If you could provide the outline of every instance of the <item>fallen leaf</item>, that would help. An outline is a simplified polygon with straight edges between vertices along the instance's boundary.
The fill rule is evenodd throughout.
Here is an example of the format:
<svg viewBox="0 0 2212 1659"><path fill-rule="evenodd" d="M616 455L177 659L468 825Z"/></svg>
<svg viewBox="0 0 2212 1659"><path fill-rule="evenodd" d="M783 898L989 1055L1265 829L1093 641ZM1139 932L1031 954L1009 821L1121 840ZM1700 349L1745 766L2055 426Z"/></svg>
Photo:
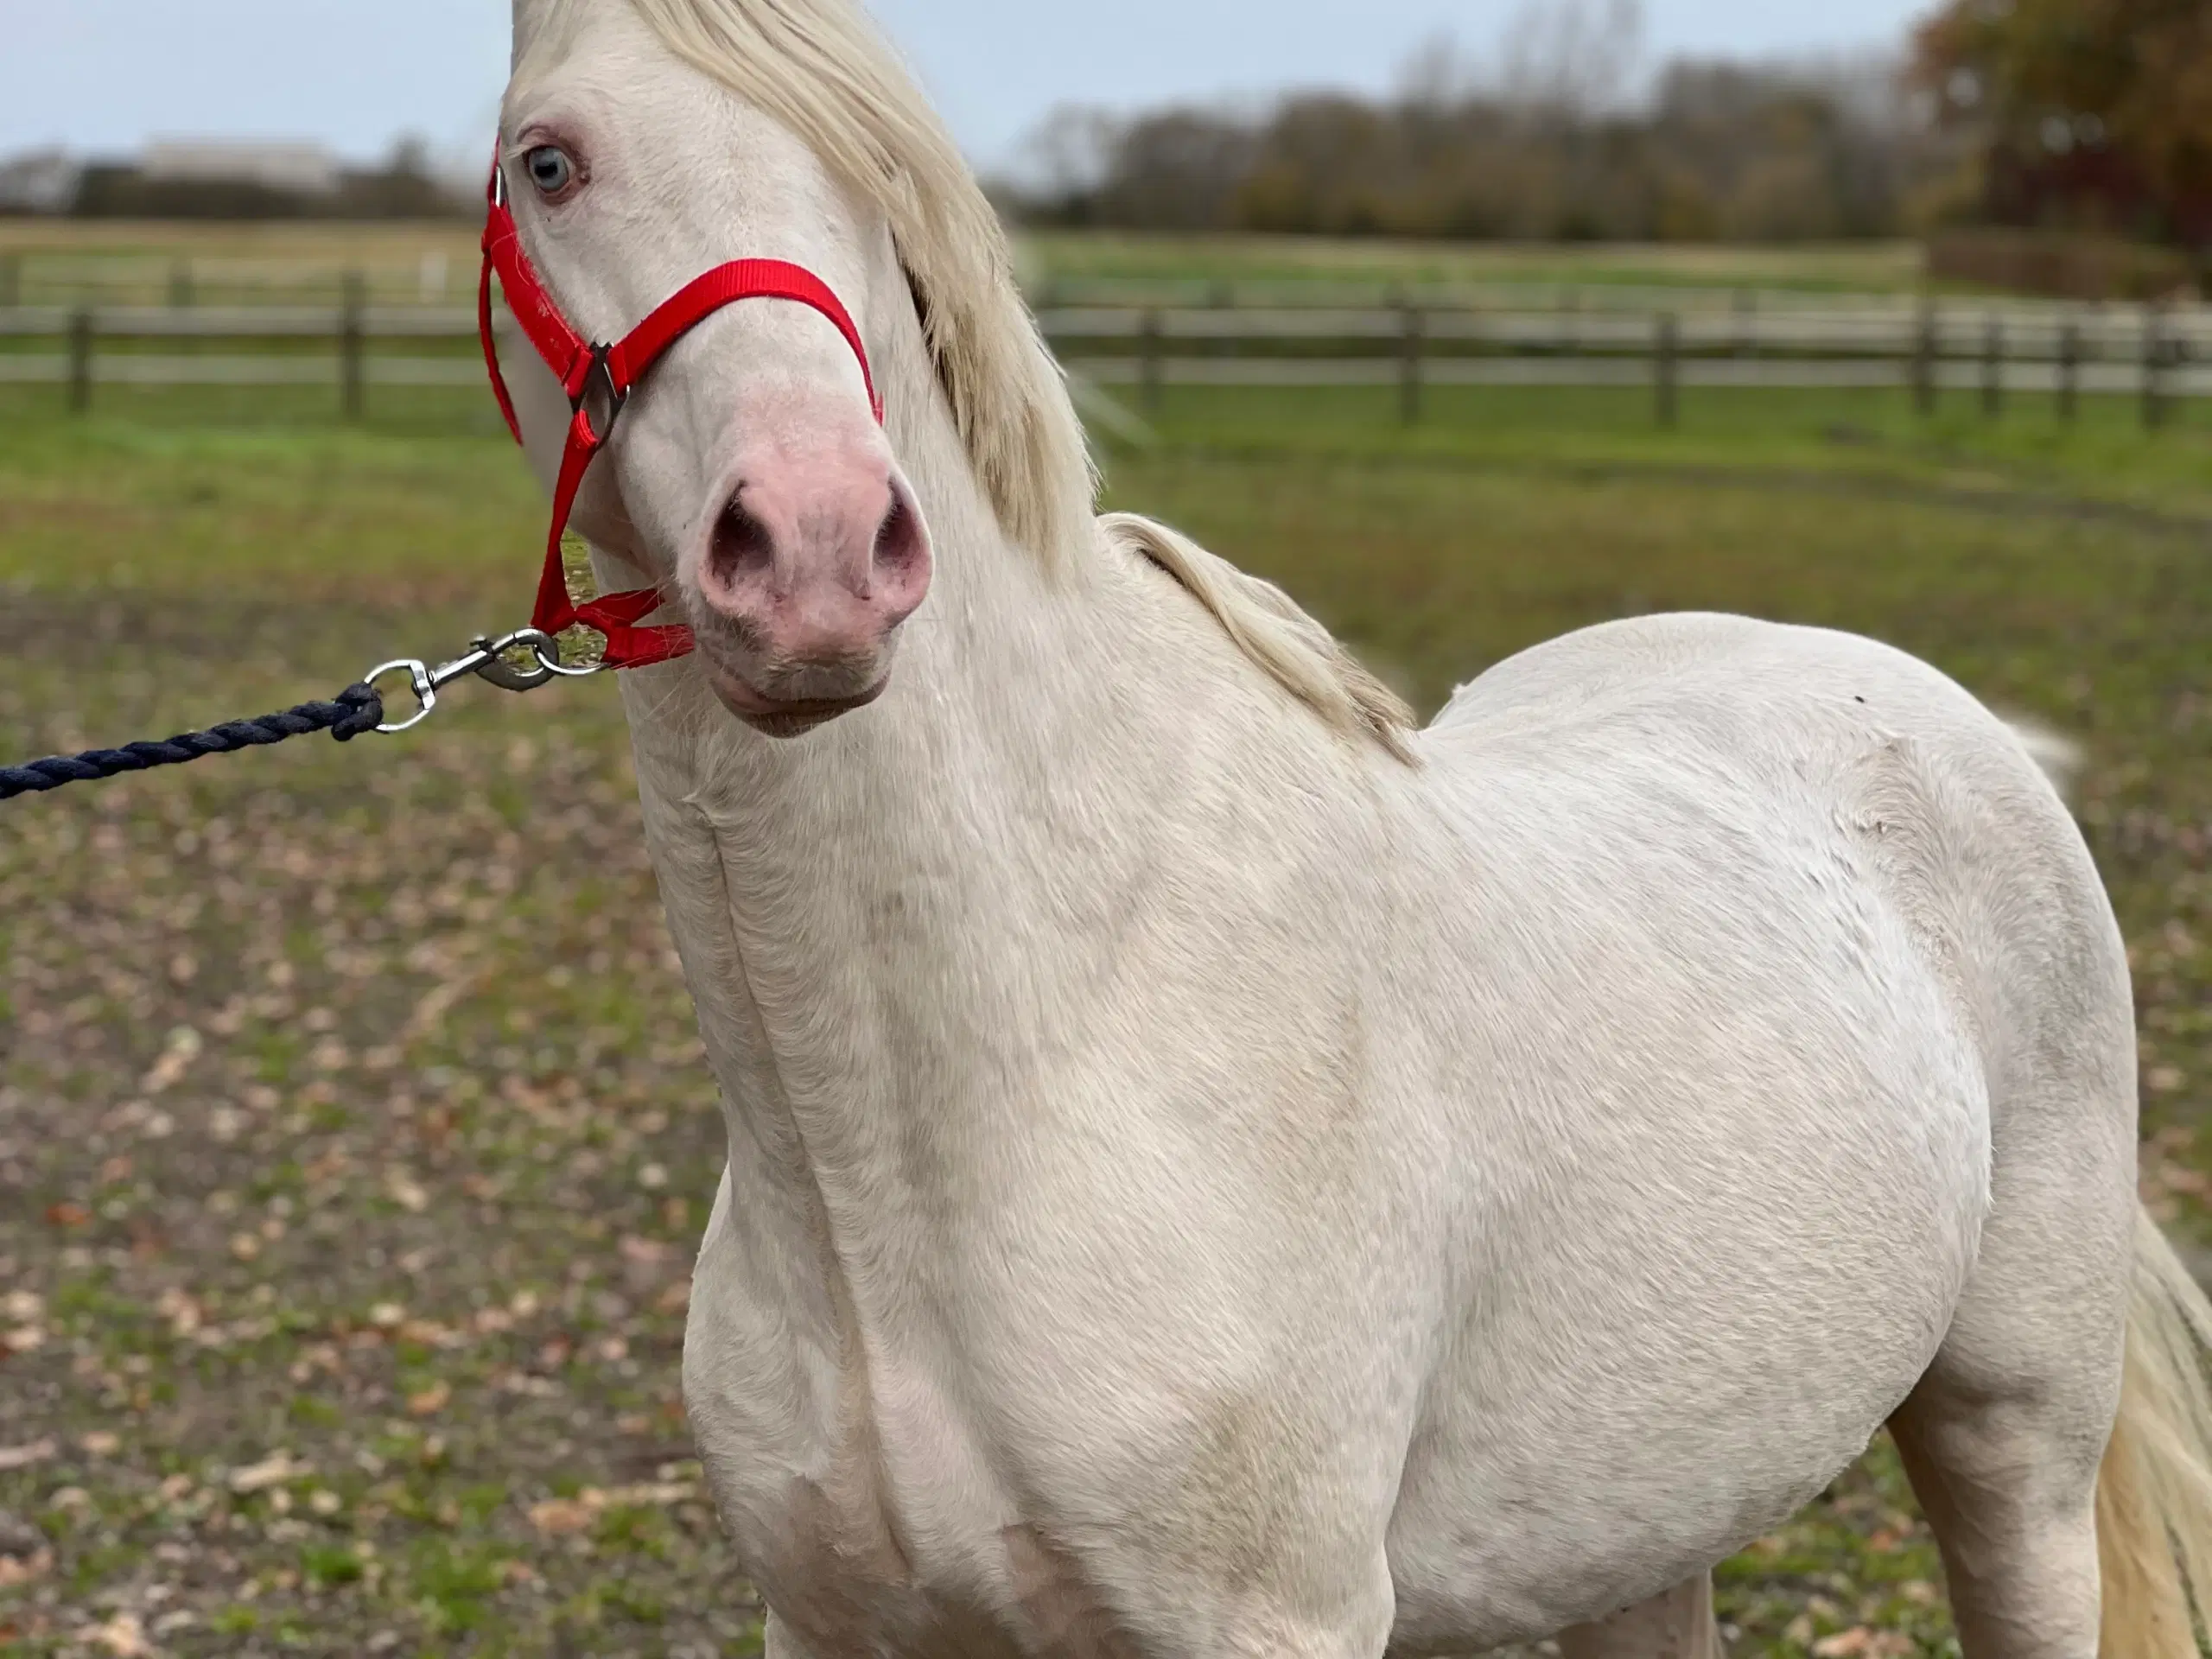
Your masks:
<svg viewBox="0 0 2212 1659"><path fill-rule="evenodd" d="M428 1416L436 1414L448 1403L452 1395L452 1389L448 1383L442 1380L429 1388L408 1395L407 1407L410 1414L416 1416Z"/></svg>
<svg viewBox="0 0 2212 1659"><path fill-rule="evenodd" d="M198 1032L188 1027L179 1027L169 1033L163 1053L145 1077L141 1086L147 1094L158 1095L175 1086L203 1051L204 1044Z"/></svg>
<svg viewBox="0 0 2212 1659"><path fill-rule="evenodd" d="M89 1455L98 1458L111 1457L119 1448L120 1438L112 1433L103 1431L96 1431L83 1434L79 1442L81 1447Z"/></svg>
<svg viewBox="0 0 2212 1659"><path fill-rule="evenodd" d="M260 1463L234 1469L227 1479L232 1491L244 1495L260 1491L313 1474L313 1465L294 1460L289 1451L278 1451Z"/></svg>
<svg viewBox="0 0 2212 1659"><path fill-rule="evenodd" d="M698 1488L689 1483L670 1481L616 1488L601 1493L594 1493L588 1488L585 1497L597 1497L601 1506L613 1505L626 1507L669 1507L699 1497Z"/></svg>
<svg viewBox="0 0 2212 1659"><path fill-rule="evenodd" d="M567 1535L582 1532L593 1524L595 1510L581 1500L551 1499L532 1505L528 1513L532 1527L546 1536Z"/></svg>
<svg viewBox="0 0 2212 1659"><path fill-rule="evenodd" d="M1911 1639L1894 1633L1879 1632L1859 1625L1823 1638L1811 1649L1816 1659L1903 1659L1915 1651L1915 1645Z"/></svg>
<svg viewBox="0 0 2212 1659"><path fill-rule="evenodd" d="M156 1651L145 1637L143 1624L135 1614L121 1613L107 1624L95 1628L91 1633L91 1639L102 1646L117 1659L146 1659Z"/></svg>
<svg viewBox="0 0 2212 1659"><path fill-rule="evenodd" d="M52 1569L54 1558L51 1549L42 1548L26 1558L0 1555L0 1590L16 1588L42 1578Z"/></svg>
<svg viewBox="0 0 2212 1659"><path fill-rule="evenodd" d="M156 1312L170 1322L173 1333L179 1338L189 1337L196 1331L201 1321L202 1315L199 1302L180 1288L173 1286L163 1291L156 1304Z"/></svg>
<svg viewBox="0 0 2212 1659"><path fill-rule="evenodd" d="M84 1206L74 1202L65 1201L50 1206L46 1213L46 1218L49 1224L65 1228L75 1228L88 1224L92 1219L91 1212Z"/></svg>
<svg viewBox="0 0 2212 1659"><path fill-rule="evenodd" d="M58 1455L59 1446L55 1440L48 1438L34 1442L12 1447L0 1447L0 1472L17 1471L52 1459Z"/></svg>

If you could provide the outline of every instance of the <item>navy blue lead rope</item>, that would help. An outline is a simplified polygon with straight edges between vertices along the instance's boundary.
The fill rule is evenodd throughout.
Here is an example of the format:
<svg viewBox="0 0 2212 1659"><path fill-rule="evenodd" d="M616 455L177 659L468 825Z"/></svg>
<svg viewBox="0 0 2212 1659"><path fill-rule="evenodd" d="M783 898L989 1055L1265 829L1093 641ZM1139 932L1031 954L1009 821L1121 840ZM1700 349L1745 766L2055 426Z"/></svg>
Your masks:
<svg viewBox="0 0 2212 1659"><path fill-rule="evenodd" d="M270 746L320 731L329 731L340 743L377 731L385 720L382 696L369 683L350 685L334 702L308 703L258 719L231 722L158 742L137 742L120 749L92 751L72 757L53 757L18 767L0 767L0 800L192 761L209 756Z"/></svg>
<svg viewBox="0 0 2212 1659"><path fill-rule="evenodd" d="M33 793L278 743L327 730L341 743L372 733L395 734L414 729L438 709L441 691L459 682L478 678L508 692L525 693L556 682L592 677L610 666L604 658L570 664L564 660L560 639L532 626L497 638L479 637L461 657L434 667L416 658L384 664L328 702L312 702L258 719L232 722L168 740L35 761L22 767L0 768L0 801ZM414 715L387 724L380 681L403 676L418 707Z"/></svg>

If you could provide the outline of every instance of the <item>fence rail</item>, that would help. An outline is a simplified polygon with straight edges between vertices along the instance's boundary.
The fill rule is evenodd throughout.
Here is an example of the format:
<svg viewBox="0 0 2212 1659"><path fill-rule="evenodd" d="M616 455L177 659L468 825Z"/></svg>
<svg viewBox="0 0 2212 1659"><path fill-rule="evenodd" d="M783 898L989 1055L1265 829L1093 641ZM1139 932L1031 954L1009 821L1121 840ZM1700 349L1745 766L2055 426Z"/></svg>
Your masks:
<svg viewBox="0 0 2212 1659"><path fill-rule="evenodd" d="M1673 419L1681 387L1806 389L1909 387L1925 408L1946 390L1978 390L1993 416L2009 393L2056 393L2068 415L2079 395L2138 395L2152 425L2172 399L2212 397L2212 308L1897 304L1688 314L1311 307L1060 307L1040 313L1039 324L1075 371L1101 384L1135 386L1151 405L1168 385L1348 386L1398 385L1407 418L1418 418L1427 386L1651 386L1661 420ZM372 387L467 385L482 375L471 351L477 321L472 307L370 304L364 283L340 306L18 306L0 310L0 383L65 385L82 409L99 385L338 385L346 414L361 415ZM442 349L437 356L391 350L404 344Z"/></svg>

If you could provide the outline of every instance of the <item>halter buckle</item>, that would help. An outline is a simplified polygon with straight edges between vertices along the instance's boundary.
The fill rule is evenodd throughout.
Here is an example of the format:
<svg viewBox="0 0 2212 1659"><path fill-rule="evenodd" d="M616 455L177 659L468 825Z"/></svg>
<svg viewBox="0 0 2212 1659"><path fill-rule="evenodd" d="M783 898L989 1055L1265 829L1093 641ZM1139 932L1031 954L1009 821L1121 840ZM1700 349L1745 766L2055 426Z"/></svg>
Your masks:
<svg viewBox="0 0 2212 1659"><path fill-rule="evenodd" d="M610 361L615 346L596 343L589 347L590 363L570 400L572 413L583 416L597 443L606 442L629 401L630 390L616 384ZM601 409L594 409L594 394Z"/></svg>

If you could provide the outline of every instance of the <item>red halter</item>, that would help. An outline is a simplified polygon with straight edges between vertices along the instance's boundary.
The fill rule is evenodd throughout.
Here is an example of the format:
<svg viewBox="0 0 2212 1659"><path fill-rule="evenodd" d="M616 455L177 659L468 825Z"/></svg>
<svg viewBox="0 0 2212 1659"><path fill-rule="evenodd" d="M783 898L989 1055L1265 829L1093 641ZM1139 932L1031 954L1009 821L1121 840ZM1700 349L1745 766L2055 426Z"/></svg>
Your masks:
<svg viewBox="0 0 2212 1659"><path fill-rule="evenodd" d="M694 649L688 627L640 626L665 600L658 588L611 594L579 607L569 592L563 557L562 541L588 469L609 437L636 385L682 337L708 317L741 299L773 297L810 306L839 328L858 359L877 423L885 417L863 342L849 313L828 285L803 267L773 260L742 260L723 265L684 287L613 346L588 343L571 327L543 286L524 250L508 201L503 170L495 159L491 179L480 294L480 330L487 367L510 431L523 441L514 406L499 367L493 326L492 283L496 273L512 311L528 339L560 381L574 410L554 497L552 524L532 626L552 636L580 623L606 636L604 663L610 670L640 667L679 658Z"/></svg>

